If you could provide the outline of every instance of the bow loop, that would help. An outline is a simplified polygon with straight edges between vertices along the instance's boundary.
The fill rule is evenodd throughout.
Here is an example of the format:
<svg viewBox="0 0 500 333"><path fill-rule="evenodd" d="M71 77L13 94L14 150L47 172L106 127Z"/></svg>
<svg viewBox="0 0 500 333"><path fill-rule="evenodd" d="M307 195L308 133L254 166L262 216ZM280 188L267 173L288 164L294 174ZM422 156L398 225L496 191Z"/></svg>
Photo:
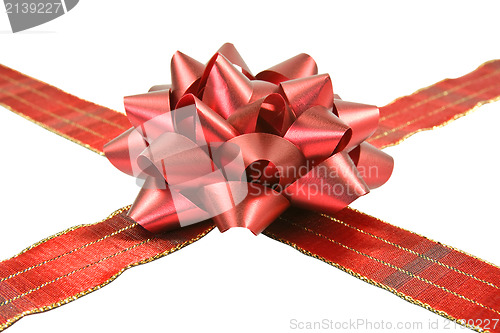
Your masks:
<svg viewBox="0 0 500 333"><path fill-rule="evenodd" d="M238 108L249 102L253 92L253 88L250 80L232 64L221 54L217 52L208 63L201 79L199 93L202 97L202 101L206 103L212 109L226 119Z"/></svg>
<svg viewBox="0 0 500 333"><path fill-rule="evenodd" d="M163 114L171 111L170 98L170 90L158 90L160 91L155 91L144 94L129 96L124 97L124 105L127 117L132 125L137 128L141 126L142 124Z"/></svg>
<svg viewBox="0 0 500 333"><path fill-rule="evenodd" d="M334 111L340 119L350 126L353 131L353 134L346 148L348 151L355 147L368 138L374 133L378 126L379 115L379 111L376 106L344 101L339 99L335 99L334 104Z"/></svg>
<svg viewBox="0 0 500 333"><path fill-rule="evenodd" d="M321 74L287 81L280 83L280 90L288 102L297 117L311 107L319 105L329 109L333 109L333 90L330 76L327 74Z"/></svg>
<svg viewBox="0 0 500 333"><path fill-rule="evenodd" d="M177 131L180 132L186 133L186 130L179 127L188 120L188 124L195 124L194 130L204 134L202 144L214 142L224 142L239 135L238 131L227 121L221 116L192 94L187 94L182 97L177 104L176 109L177 111L173 114L175 123L177 127ZM195 116L191 109L186 107L190 105L194 105L199 123L194 121L191 118Z"/></svg>
<svg viewBox="0 0 500 333"><path fill-rule="evenodd" d="M352 131L347 124L346 124L329 110L321 106L315 106L302 113L285 134L284 138L295 144L303 153L306 158L316 164L327 158L335 151L341 151L348 143L352 135Z"/></svg>
<svg viewBox="0 0 500 333"><path fill-rule="evenodd" d="M240 54L232 43L226 43L221 46L217 52L225 57L234 65L239 67L244 75L250 80L254 80L255 78L251 72L249 68L243 59Z"/></svg>
<svg viewBox="0 0 500 333"><path fill-rule="evenodd" d="M254 183L236 183L231 186L226 186L219 184L204 188L204 198L210 214L219 230L223 232L231 228L238 227L246 228L256 235L260 233L290 206L290 202L282 195L262 185ZM238 191L240 197L245 198L237 205L232 205L230 198L238 195ZM227 205L221 208L222 203Z"/></svg>
<svg viewBox="0 0 500 333"><path fill-rule="evenodd" d="M348 206L353 201L369 192L369 188L359 174L354 163L346 152L340 152L330 157L312 169L305 175L289 186L285 192L293 205L327 213L333 214Z"/></svg>
<svg viewBox="0 0 500 333"><path fill-rule="evenodd" d="M278 84L285 81L306 77L318 74L318 69L316 63L312 57L305 53L301 53L270 68L257 74L256 77L258 80L262 80Z"/></svg>
<svg viewBox="0 0 500 333"><path fill-rule="evenodd" d="M295 119L295 116L281 95L273 93L252 103L245 105L240 108L227 119L229 123L233 125L240 133L244 134L256 132L262 132L274 134L282 136L287 129L288 129Z"/></svg>
<svg viewBox="0 0 500 333"><path fill-rule="evenodd" d="M171 86L173 98L176 103L185 93L197 93L199 81L204 71L205 67L203 64L179 51L177 51L173 56L171 62L171 68L172 86Z"/></svg>
<svg viewBox="0 0 500 333"><path fill-rule="evenodd" d="M180 193L173 191L163 182L159 182L157 178L149 177L146 181L129 211L128 216L135 221L137 221L145 228L150 231L155 233L167 231L182 227L208 219L209 217L208 213L192 202Z"/></svg>

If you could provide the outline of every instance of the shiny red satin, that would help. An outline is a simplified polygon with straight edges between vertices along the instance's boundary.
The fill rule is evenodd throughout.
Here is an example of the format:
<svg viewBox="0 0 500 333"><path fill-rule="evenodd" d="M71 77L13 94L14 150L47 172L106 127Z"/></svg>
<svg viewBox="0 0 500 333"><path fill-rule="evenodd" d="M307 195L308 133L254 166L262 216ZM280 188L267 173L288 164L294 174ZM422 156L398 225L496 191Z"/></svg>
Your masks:
<svg viewBox="0 0 500 333"><path fill-rule="evenodd" d="M374 133L378 125L379 110L374 106L342 101L333 92L331 79L328 74L318 74L316 63L309 55L301 54L254 76L238 52L232 44L224 44L205 66L181 52L175 53L171 61L172 85L153 86L149 93L126 97L124 102L127 115L134 128L113 140L103 148L107 157L121 171L137 177L146 178L146 182L128 215L149 231L160 232L212 218L221 232L233 227L246 227L256 234L263 230L291 205L333 214L388 180L394 167L392 158L364 141ZM377 171L365 175L358 168Z"/></svg>

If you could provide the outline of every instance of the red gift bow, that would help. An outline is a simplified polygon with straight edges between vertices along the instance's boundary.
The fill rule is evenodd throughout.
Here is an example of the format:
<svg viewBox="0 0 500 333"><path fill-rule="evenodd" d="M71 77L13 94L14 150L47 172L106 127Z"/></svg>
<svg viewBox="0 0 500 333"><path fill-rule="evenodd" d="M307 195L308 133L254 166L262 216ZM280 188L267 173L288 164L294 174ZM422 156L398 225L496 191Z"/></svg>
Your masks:
<svg viewBox="0 0 500 333"><path fill-rule="evenodd" d="M491 320L500 314L498 295L500 268L458 250L389 224L347 207L332 217L306 210L291 209L264 231L265 235L284 243L305 254L321 260L373 285L380 287L410 302L477 331L500 330ZM26 315L49 310L72 301L106 285L128 268L160 258L178 250L198 240L209 232L213 227L210 221L164 233L154 235L126 217L127 206L100 223L73 227L33 245L13 258L0 262L0 331ZM122 114L68 94L61 90L4 66L0 65L0 103L17 114L92 151L103 154L103 145L128 127L130 121ZM378 147L396 145L411 135L423 130L439 127L469 113L483 104L500 100L500 60L493 60L482 65L474 71L456 79L447 79L396 100L382 108L379 128L368 141ZM466 87L467 94L456 93Z"/></svg>
<svg viewBox="0 0 500 333"><path fill-rule="evenodd" d="M254 76L233 45L226 42L205 66L181 52L175 52L171 62L172 84L152 87L148 93L126 97L124 101L127 116L133 127L107 144L104 149L106 157L119 169L128 174L145 178L145 183L127 215L149 231L160 232L202 221L211 217L221 232L233 227L244 227L257 234L264 230L291 205L327 213L335 213L346 207L357 198L382 185L389 179L393 169L393 158L364 141L374 133L378 126L379 112L375 106L343 101L333 93L331 80L328 74L318 74L316 63L308 54L300 54ZM242 161L244 167L234 170L238 156Z"/></svg>

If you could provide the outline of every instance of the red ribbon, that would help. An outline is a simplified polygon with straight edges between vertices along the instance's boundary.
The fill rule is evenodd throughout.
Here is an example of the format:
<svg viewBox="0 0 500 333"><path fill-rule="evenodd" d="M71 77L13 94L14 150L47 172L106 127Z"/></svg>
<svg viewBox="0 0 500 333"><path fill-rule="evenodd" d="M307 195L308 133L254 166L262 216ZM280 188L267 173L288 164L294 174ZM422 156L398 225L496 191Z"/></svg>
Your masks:
<svg viewBox="0 0 500 333"><path fill-rule="evenodd" d="M149 93L126 97L124 102L127 115L133 127L107 144L104 149L106 156L121 171L146 180L128 215L149 231L158 232L173 229L212 218L221 232L233 227L246 227L256 235L268 226L291 205L326 213L335 213L346 207L354 200L386 182L392 173L393 158L364 141L372 135L378 127L379 111L375 106L343 101L333 93L331 80L328 74L318 74L316 63L307 54L300 54L254 76L232 44L224 44L205 66L179 51L174 55L171 63L172 85L153 86Z"/></svg>
<svg viewBox="0 0 500 333"><path fill-rule="evenodd" d="M458 250L389 224L355 210L347 208L331 217L300 209L290 209L264 231L265 235L289 245L303 253L328 263L364 281L395 294L403 299L477 331L500 332L500 327L494 321L500 313L500 268ZM108 284L128 268L163 257L199 239L214 227L209 221L161 234L152 234L131 221L126 215L127 209L122 209L100 223L74 227L31 246L17 256L0 262L0 332L26 315L45 311L61 306ZM78 98L47 84L4 66L0 65L0 104L29 120L80 145L102 154L104 144L126 128L127 118L120 113ZM454 79L446 79L382 107L379 128L368 141L377 147L395 145L414 133L443 125L469 112L482 104L498 100L500 96L500 59L486 63L467 75Z"/></svg>

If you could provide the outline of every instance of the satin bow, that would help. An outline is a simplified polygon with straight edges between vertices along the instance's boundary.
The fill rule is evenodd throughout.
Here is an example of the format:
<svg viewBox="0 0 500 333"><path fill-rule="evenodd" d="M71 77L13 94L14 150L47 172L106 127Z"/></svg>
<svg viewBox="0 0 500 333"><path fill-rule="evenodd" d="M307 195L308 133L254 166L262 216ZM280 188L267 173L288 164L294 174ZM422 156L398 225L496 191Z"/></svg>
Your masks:
<svg viewBox="0 0 500 333"><path fill-rule="evenodd" d="M178 51L174 55L171 62L172 85L153 86L148 93L125 97L124 102L126 113L133 127L107 144L104 151L111 163L122 171L143 180L142 189L128 213L129 217L150 231L161 232L212 218L221 232L233 227L246 227L256 235L263 230L291 205L332 214L344 208L354 200L386 182L392 173L393 158L364 141L377 130L379 113L375 106L343 101L333 91L330 75L318 74L316 62L308 54L300 54L254 76L233 45L226 43L205 65Z"/></svg>

